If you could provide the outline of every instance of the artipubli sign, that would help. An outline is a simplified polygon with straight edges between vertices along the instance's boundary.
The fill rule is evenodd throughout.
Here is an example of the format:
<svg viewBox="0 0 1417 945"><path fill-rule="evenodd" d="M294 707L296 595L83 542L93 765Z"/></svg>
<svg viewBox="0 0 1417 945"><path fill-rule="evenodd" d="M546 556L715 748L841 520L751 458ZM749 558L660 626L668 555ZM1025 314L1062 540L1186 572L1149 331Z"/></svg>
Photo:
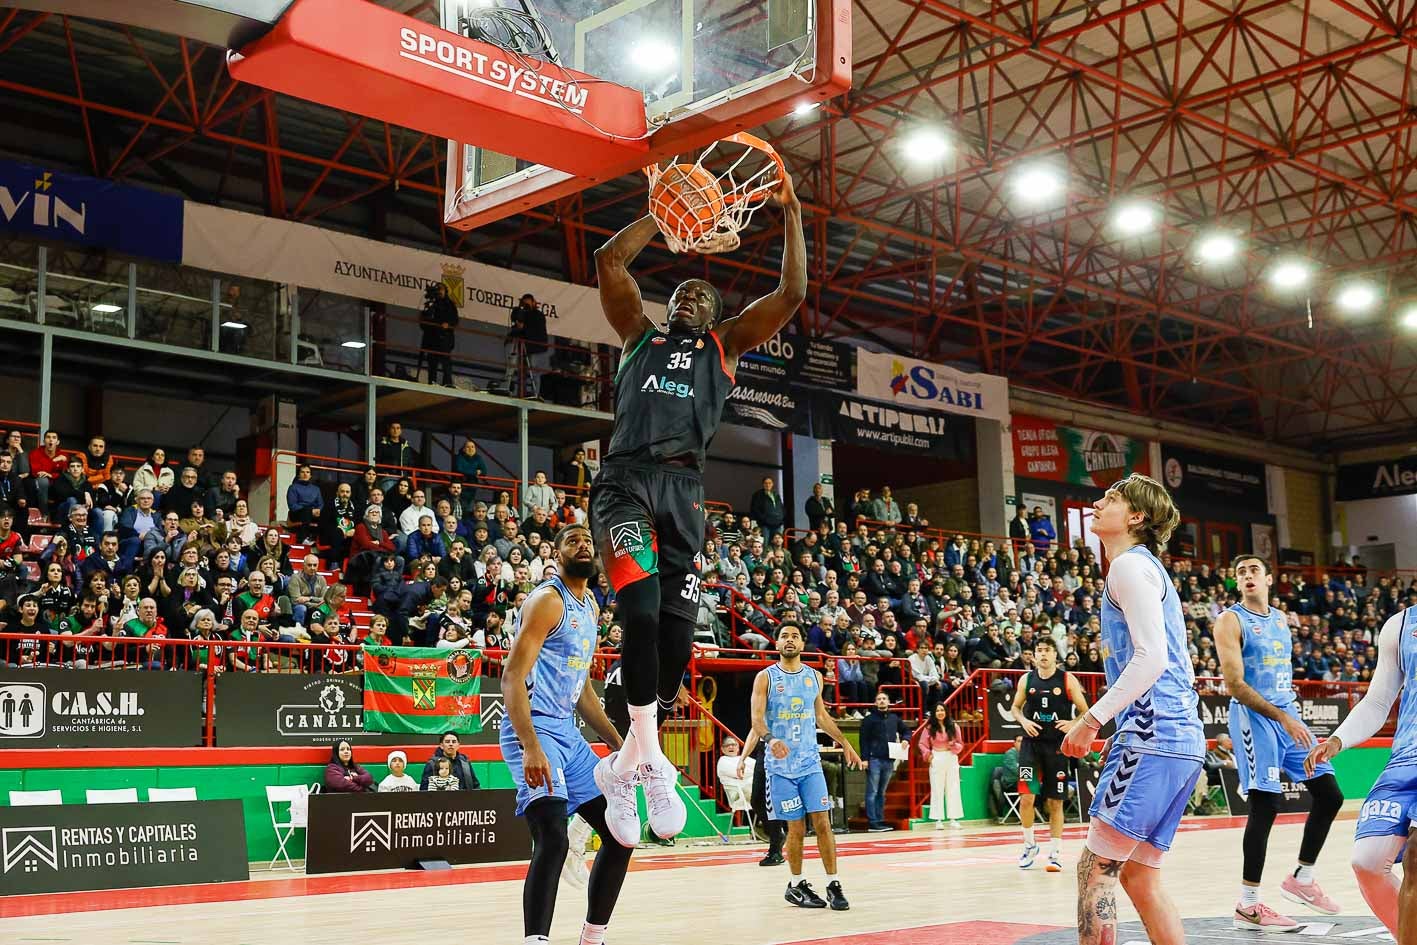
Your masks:
<svg viewBox="0 0 1417 945"><path fill-rule="evenodd" d="M99 747L179 747L200 745L202 734L202 674L194 672L128 672L107 670L37 669L0 669L0 748Z"/></svg>
<svg viewBox="0 0 1417 945"><path fill-rule="evenodd" d="M244 819L241 802L232 800L0 808L0 895L8 895L241 881L249 879Z"/></svg>

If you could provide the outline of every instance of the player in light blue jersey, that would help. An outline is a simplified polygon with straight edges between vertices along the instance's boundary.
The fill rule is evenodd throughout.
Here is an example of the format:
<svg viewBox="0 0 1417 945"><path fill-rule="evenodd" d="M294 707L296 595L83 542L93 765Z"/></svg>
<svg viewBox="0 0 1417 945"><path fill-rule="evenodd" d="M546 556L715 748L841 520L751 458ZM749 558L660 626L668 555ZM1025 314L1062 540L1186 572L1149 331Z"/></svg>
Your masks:
<svg viewBox="0 0 1417 945"><path fill-rule="evenodd" d="M1352 857L1352 863L1360 889L1368 905L1401 945L1417 945L1417 607L1410 607L1390 617L1380 630L1378 663L1367 692L1331 737L1313 748L1306 762L1310 770L1329 761L1343 749L1362 744L1376 733L1386 721L1394 702L1400 699L1397 724L1388 765L1369 792L1359 814ZM1392 866L1401 857L1404 868L1401 882L1393 875Z"/></svg>
<svg viewBox="0 0 1417 945"><path fill-rule="evenodd" d="M1140 916L1153 945L1183 945L1184 934L1179 914L1162 883L1160 868L1203 766L1205 746L1180 599L1158 556L1181 518L1164 486L1150 478L1135 473L1112 486L1096 504L1092 530L1102 542L1110 562L1101 616L1102 655L1109 689L1069 732L1062 745L1065 756L1083 757L1107 721L1115 719L1116 731L1110 740L1092 805L1086 847L1078 867L1078 932L1080 945L1099 945L1116 942L1116 889L1119 879Z"/></svg>
<svg viewBox="0 0 1417 945"><path fill-rule="evenodd" d="M1229 727L1236 750L1241 795L1248 797L1249 807L1243 843L1242 885L1233 920L1235 928L1248 931L1292 930L1299 924L1260 902L1260 886L1269 838L1282 795L1281 775L1304 783L1312 799L1294 871L1283 880L1281 895L1324 914L1337 914L1338 906L1314 880L1314 865L1344 800L1331 766L1325 763L1309 774L1305 770L1305 757L1315 740L1300 716L1292 679L1292 638L1284 613L1268 605L1273 578L1265 561L1255 556L1240 555L1233 564L1241 600L1218 616L1214 629L1220 664L1231 697Z"/></svg>
<svg viewBox="0 0 1417 945"><path fill-rule="evenodd" d="M579 734L575 712L612 748L619 749L622 739L607 717L595 691L587 682L597 643L598 614L587 584L595 572L593 539L585 526L569 525L556 536L556 553L562 576L551 577L532 592L521 608L520 625L503 670L502 687L509 724L501 728L500 749L518 789L517 813L525 818L534 843L523 895L525 945L545 945L550 932L559 878L569 850L567 819L576 812L603 838L588 881L588 907L580 945L601 945L634 849L619 842L606 821L607 802L594 775L600 759Z"/></svg>
<svg viewBox="0 0 1417 945"><path fill-rule="evenodd" d="M755 676L751 704L752 731L743 754L749 754L760 739L766 744L765 763L768 785L768 799L773 818L789 823L785 850L791 875L784 899L802 908L831 908L838 911L850 908L836 874L836 851L830 816L832 801L823 772L816 739L818 727L842 747L846 765L862 768L861 760L825 708L820 673L800 663L804 640L800 627L786 621L777 629L778 662ZM810 814L827 881L825 902L802 877L803 845L805 834L805 816Z"/></svg>

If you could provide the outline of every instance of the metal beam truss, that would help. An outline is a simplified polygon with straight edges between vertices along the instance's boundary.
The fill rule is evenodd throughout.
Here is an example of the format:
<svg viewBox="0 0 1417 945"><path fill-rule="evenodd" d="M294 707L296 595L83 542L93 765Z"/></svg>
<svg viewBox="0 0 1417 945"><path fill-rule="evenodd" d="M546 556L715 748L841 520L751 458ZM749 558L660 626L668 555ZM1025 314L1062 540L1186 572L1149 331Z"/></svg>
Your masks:
<svg viewBox="0 0 1417 945"><path fill-rule="evenodd" d="M855 88L843 101L768 128L795 175L806 209L812 287L798 328L813 335L871 337L905 353L1007 375L1013 382L1075 398L1317 449L1409 439L1417 422L1417 353L1393 313L1414 289L1414 155L1417 0L955 0L867 0L857 3ZM347 225L353 210L377 232L391 210L421 220L428 246L505 265L538 265L582 284L594 278L588 250L643 208L643 182L630 177L468 234L440 228L444 142L356 115L336 112L231 82L217 48L113 25L13 10L0 14L0 96L67 115L73 123L56 130L83 140L89 173L182 185L182 167L202 166L220 178L193 197L227 202L241 185L256 187L269 215ZM642 273L652 287L706 274L737 302L768 290L777 278L781 229L772 219L730 257L684 257L648 252ZM1010 173L1033 159L1051 159L1069 173L1068 200L1043 212L1023 211L1009 193ZM1278 254L1314 260L1323 278L1305 298L1277 298L1264 287L1263 270ZM901 134L926 121L947 129L955 148L942 167L910 167L899 150ZM1344 318L1329 303L1332 288L1357 275L1374 280L1386 293L1384 312L1366 319ZM1153 201L1163 209L1165 225L1145 238L1119 238L1108 225L1108 210L1131 196ZM1245 241L1241 260L1228 270L1208 271L1192 259L1195 236L1209 227L1227 228ZM431 21L430 2L403 9Z"/></svg>

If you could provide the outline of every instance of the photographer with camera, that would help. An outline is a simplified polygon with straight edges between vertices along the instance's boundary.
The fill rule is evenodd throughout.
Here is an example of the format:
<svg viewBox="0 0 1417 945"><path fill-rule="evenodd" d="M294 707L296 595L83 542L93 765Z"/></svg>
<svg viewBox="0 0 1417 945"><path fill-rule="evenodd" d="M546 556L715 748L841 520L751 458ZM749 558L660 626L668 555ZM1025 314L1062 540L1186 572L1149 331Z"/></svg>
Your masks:
<svg viewBox="0 0 1417 945"><path fill-rule="evenodd" d="M455 346L455 328L459 319L457 308L450 297L446 284L439 282L429 285L425 290L425 298L420 319L422 330L420 361L426 357L429 367L428 384L439 384L438 375L441 366L444 386L452 387L451 354Z"/></svg>
<svg viewBox="0 0 1417 945"><path fill-rule="evenodd" d="M539 396L539 372L544 372L547 366L548 338L545 314L530 292L522 296L517 307L510 311L510 327L506 339L511 351L508 360L507 391L523 397L534 398Z"/></svg>

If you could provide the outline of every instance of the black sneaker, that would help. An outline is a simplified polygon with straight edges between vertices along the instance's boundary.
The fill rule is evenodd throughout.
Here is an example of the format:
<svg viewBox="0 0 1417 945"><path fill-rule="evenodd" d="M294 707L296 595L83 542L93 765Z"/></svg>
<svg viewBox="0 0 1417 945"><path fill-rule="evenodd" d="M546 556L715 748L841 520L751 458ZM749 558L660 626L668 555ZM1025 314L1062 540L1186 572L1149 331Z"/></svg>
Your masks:
<svg viewBox="0 0 1417 945"><path fill-rule="evenodd" d="M811 887L804 879L797 883L788 885L784 897L786 901L801 908L813 909L826 908L827 904Z"/></svg>
<svg viewBox="0 0 1417 945"><path fill-rule="evenodd" d="M894 828L886 824L873 824L868 827L868 832L876 833L885 832L891 832Z"/></svg>
<svg viewBox="0 0 1417 945"><path fill-rule="evenodd" d="M780 852L770 851L759 861L758 866L769 867L783 864L786 860Z"/></svg>
<svg viewBox="0 0 1417 945"><path fill-rule="evenodd" d="M835 911L845 911L850 909L849 903L845 896L839 881L833 881L827 885L826 889L827 897L827 901L831 909Z"/></svg>

